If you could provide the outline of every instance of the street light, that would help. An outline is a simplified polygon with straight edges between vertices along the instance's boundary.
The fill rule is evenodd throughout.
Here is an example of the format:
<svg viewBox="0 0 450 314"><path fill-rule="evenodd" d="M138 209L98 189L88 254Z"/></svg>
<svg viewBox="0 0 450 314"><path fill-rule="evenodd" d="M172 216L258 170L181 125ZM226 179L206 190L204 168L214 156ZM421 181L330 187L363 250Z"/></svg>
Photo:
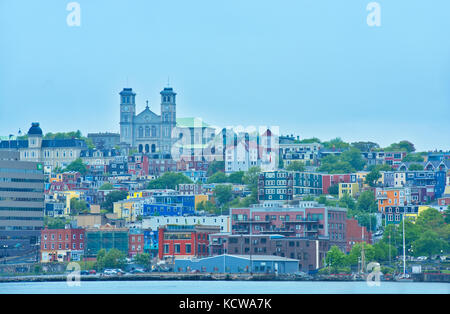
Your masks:
<svg viewBox="0 0 450 314"><path fill-rule="evenodd" d="M3 259L4 257L4 262L6 265L6 262L7 250L9 246L5 244L2 246L4 250Z"/></svg>

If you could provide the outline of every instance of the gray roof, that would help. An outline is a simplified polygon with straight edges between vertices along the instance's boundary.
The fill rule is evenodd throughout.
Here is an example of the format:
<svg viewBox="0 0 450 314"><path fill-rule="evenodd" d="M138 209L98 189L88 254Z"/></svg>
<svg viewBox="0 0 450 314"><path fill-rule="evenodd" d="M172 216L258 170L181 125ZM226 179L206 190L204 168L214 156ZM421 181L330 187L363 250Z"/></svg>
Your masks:
<svg viewBox="0 0 450 314"><path fill-rule="evenodd" d="M271 255L237 255L225 254L225 256L243 259L255 261L278 262L298 262L298 260L279 256ZM209 259L218 259L223 258L224 254L220 255L218 255L202 258L196 259L198 258L189 259L191 258L183 259L178 259L181 260L190 260L194 262L197 262Z"/></svg>

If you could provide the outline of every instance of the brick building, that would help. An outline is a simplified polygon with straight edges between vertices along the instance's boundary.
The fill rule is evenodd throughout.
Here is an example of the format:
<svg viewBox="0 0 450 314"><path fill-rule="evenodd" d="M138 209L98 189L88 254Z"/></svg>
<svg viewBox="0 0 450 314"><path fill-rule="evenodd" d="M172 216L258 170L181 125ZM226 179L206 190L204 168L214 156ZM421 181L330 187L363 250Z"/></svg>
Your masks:
<svg viewBox="0 0 450 314"><path fill-rule="evenodd" d="M282 206L280 205L272 207L255 206L248 208L235 208L231 209L232 234L280 234L289 237L298 237L316 239L320 237L324 237L329 239L330 245L337 245L343 252L345 249L346 209L340 208L327 207L314 202L300 202L298 206Z"/></svg>
<svg viewBox="0 0 450 314"><path fill-rule="evenodd" d="M131 230L130 231L128 237L129 238L128 251L128 255L129 257L133 257L144 252L144 233L139 232L135 232Z"/></svg>
<svg viewBox="0 0 450 314"><path fill-rule="evenodd" d="M346 252L350 252L351 249L354 244L364 242L368 243L372 243L372 236L371 232L368 231L367 228L359 225L357 220L355 219L347 219L346 228Z"/></svg>
<svg viewBox="0 0 450 314"><path fill-rule="evenodd" d="M309 239L297 237L286 237L281 235L275 234L240 235L226 234L212 234L210 237L211 255L231 254L240 255L268 255L284 257L298 260L300 271L313 271L323 266L323 262L326 253L329 249L329 243L328 239Z"/></svg>
<svg viewBox="0 0 450 314"><path fill-rule="evenodd" d="M58 262L67 261L80 260L80 258L83 254L85 247L85 230L80 228L76 229L71 228L59 229L48 229L46 228L41 231L41 261L44 262L60 261Z"/></svg>
<svg viewBox="0 0 450 314"><path fill-rule="evenodd" d="M209 256L209 234L221 232L219 226L194 225L166 225L158 229L158 255L160 260L161 260L191 257L202 257Z"/></svg>

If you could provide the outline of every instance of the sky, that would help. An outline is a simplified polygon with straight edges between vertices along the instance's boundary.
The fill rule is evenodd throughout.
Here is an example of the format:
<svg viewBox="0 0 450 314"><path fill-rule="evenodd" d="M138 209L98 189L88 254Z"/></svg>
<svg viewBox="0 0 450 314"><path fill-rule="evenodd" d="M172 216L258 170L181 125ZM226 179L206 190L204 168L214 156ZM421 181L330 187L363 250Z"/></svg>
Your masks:
<svg viewBox="0 0 450 314"><path fill-rule="evenodd" d="M323 141L338 137L348 142L373 141L384 147L401 140L409 140L420 150L450 150L450 18L450 0L378 0L380 11L380 26L368 26L367 18L373 11L366 9L371 0L164 0L77 0L80 7L80 26L70 26L67 22L69 0L30 1L26 0L0 0L0 135L16 134L20 128L25 133L33 122L39 122L44 133L80 130L85 135L91 132L119 132L119 92L125 87L131 87L136 92L137 112L143 111L147 99L151 110L160 114L160 92L169 82L177 94L177 117L200 117L207 123L217 126L278 126L281 134L294 134L304 138L317 137Z"/></svg>

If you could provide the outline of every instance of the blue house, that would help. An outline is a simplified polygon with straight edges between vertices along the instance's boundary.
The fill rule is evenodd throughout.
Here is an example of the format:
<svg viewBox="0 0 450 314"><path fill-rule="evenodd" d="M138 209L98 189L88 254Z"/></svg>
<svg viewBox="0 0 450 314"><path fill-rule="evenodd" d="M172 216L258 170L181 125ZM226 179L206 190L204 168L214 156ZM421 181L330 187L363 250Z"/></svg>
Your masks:
<svg viewBox="0 0 450 314"><path fill-rule="evenodd" d="M446 184L446 173L443 171L408 171L405 178L406 182L406 186L411 187L427 187L434 186L434 198L440 198L444 192Z"/></svg>
<svg viewBox="0 0 450 314"><path fill-rule="evenodd" d="M156 229L155 231L151 230L144 230L144 252L147 253L151 254L152 257L156 257L158 254L158 232Z"/></svg>
<svg viewBox="0 0 450 314"><path fill-rule="evenodd" d="M285 274L298 272L299 262L298 260L278 256L266 255L231 255L225 254L199 259L175 259L175 272L190 272L194 271L210 273L272 273Z"/></svg>
<svg viewBox="0 0 450 314"><path fill-rule="evenodd" d="M177 216L190 215L194 215L195 210L193 208L181 205L175 204L174 205L157 203L159 204L144 204L143 211L143 216Z"/></svg>

